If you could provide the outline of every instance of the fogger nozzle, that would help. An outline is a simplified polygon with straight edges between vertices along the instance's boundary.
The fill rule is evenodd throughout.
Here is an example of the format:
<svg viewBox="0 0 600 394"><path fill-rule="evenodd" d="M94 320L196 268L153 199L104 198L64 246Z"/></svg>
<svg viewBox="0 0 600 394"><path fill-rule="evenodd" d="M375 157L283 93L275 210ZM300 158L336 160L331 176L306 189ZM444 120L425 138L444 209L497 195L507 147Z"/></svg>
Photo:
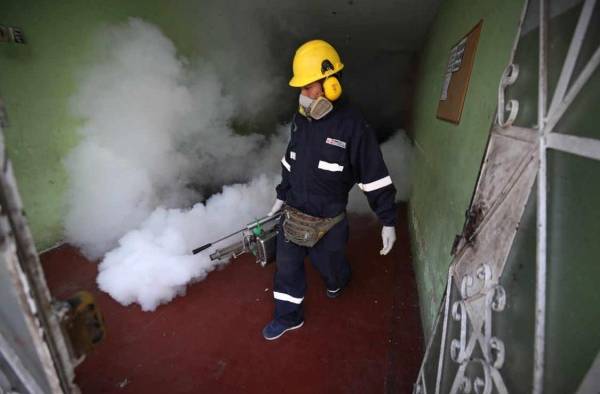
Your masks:
<svg viewBox="0 0 600 394"><path fill-rule="evenodd" d="M209 244L204 245L193 250L192 252L194 255L199 253L207 249L211 246L212 246L212 243L207 243Z"/></svg>

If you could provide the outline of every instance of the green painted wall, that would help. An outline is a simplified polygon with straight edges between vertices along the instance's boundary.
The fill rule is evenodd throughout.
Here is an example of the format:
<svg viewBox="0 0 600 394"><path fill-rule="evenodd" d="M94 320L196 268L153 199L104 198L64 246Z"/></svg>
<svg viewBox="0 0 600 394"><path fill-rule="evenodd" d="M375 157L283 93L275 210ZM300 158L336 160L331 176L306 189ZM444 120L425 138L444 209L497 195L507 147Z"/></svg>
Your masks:
<svg viewBox="0 0 600 394"><path fill-rule="evenodd" d="M430 32L426 46L421 55L419 77L414 106L413 133L417 150L413 176L414 182L409 208L413 256L420 297L422 322L426 336L430 333L445 286L448 266L451 260L450 251L455 235L461 232L464 220L464 213L468 207L477 177L497 102L497 88L502 73L508 62L523 6L523 0L493 0L482 2L462 0L447 0L442 3ZM483 26L460 124L456 125L436 119L436 112L449 50L482 18Z"/></svg>
<svg viewBox="0 0 600 394"><path fill-rule="evenodd" d="M192 56L197 48L196 38L191 30L195 26L194 18L198 15L197 7L190 1L137 0L133 1L106 0L101 2L77 1L22 0L24 1L0 1L0 24L22 27L28 45L0 44L0 95L4 100L8 112L9 126L5 131L8 154L12 161L30 224L38 249L42 250L60 241L62 237L62 218L65 214L64 197L67 186L67 176L62 166L62 158L79 141L75 131L78 125L78 120L69 115L68 99L75 91L78 73L90 60L90 42L96 30L104 24L124 22L130 16L138 16L159 26L174 43L183 55Z"/></svg>

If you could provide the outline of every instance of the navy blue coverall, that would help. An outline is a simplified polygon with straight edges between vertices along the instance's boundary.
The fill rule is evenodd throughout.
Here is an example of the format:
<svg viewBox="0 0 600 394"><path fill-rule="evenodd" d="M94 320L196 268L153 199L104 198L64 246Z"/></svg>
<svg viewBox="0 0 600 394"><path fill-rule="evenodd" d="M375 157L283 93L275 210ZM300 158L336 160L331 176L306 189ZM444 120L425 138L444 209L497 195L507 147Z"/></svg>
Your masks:
<svg viewBox="0 0 600 394"><path fill-rule="evenodd" d="M359 112L345 101L336 102L332 111L320 120L313 120L297 113L292 120L290 141L282 160L282 182L276 187L277 197L288 205L310 215L325 218L334 217L345 211L349 192L356 182L366 195L371 208L385 226L395 226L396 220L395 196L396 192L383 159L375 134ZM329 290L333 292L344 287L350 278L351 271L345 252L349 232L347 218L333 227L313 248L302 247L286 240L282 230L278 233L276 260L277 269L274 282L275 318L286 325L294 325L303 321L303 303L306 286L304 260L307 254L319 272Z"/></svg>

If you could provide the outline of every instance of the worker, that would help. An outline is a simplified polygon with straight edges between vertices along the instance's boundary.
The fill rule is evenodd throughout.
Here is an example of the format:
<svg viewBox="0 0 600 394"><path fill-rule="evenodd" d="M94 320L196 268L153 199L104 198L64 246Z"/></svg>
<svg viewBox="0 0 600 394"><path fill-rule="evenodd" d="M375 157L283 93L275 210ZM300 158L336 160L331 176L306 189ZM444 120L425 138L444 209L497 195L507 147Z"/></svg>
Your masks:
<svg viewBox="0 0 600 394"><path fill-rule="evenodd" d="M306 287L304 260L307 254L326 284L326 295L330 298L338 297L350 281L351 271L345 252L349 231L347 218L345 213L349 192L356 182L365 194L371 207L383 225L381 234L383 245L380 254L387 254L396 240L395 227L396 220L395 189L385 164L374 132L359 113L341 95L340 72L344 67L335 48L323 40L312 40L298 47L293 60L293 76L288 85L300 88L299 107L292 120L290 140L282 160L282 181L276 188L276 199L269 216L283 208L280 231L277 238L276 271L274 282L274 296L275 304L274 319L265 326L262 334L267 341L277 339L286 332L300 327L304 324L303 305Z"/></svg>

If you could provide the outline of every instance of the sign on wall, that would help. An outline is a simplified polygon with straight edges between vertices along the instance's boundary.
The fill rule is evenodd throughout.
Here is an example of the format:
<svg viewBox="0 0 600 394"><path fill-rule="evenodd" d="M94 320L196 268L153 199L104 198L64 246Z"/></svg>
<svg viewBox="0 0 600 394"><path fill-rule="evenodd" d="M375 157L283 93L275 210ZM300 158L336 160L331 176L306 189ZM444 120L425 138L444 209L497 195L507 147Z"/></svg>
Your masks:
<svg viewBox="0 0 600 394"><path fill-rule="evenodd" d="M438 118L458 124L460 120L471 74L478 42L483 21L481 21L455 45L451 48L445 73L437 113Z"/></svg>

